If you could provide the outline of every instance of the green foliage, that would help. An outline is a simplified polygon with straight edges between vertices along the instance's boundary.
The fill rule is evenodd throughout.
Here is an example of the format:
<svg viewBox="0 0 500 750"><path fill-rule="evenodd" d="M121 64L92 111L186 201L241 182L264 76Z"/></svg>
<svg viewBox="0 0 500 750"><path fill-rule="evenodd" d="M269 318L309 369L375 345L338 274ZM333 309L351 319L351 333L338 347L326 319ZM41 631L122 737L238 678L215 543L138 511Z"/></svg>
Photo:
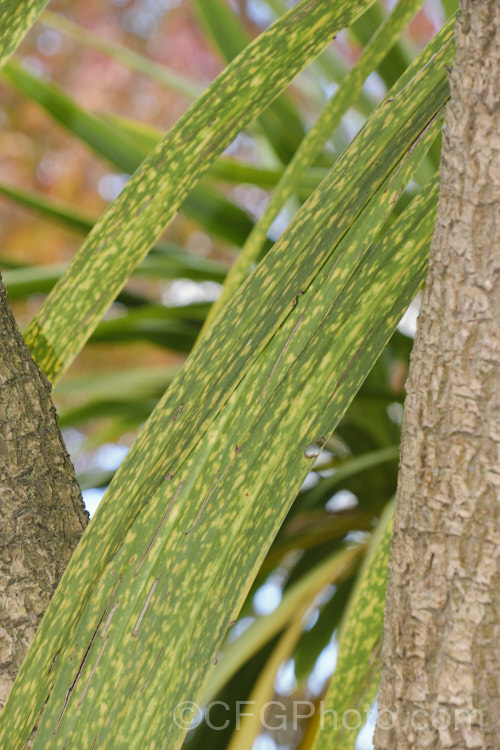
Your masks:
<svg viewBox="0 0 500 750"><path fill-rule="evenodd" d="M33 749L106 747L179 748L186 733L171 720L178 702L255 698L259 706L272 696L275 671L283 659L294 657L299 691L340 622L339 661L326 698L338 711L365 705L376 693L391 510L387 504L395 489L399 426L391 415L403 399L402 385L393 385L395 368L408 360L410 342L394 329L422 282L436 213L439 180L429 154L439 134L448 88L445 68L455 54L450 22L408 68L411 51L399 38L420 0L401 0L388 18L369 0L348 3L305 0L251 43L244 23L223 1L195 4L211 41L230 64L166 136L145 124L83 110L70 96L11 61L5 70L5 80L105 160L134 176L100 219L36 193L1 184L0 193L72 231L89 235L71 264L44 267L15 264L5 274L11 300L53 290L25 332L35 357L56 385L63 427L100 419L125 432L146 423L119 470L82 475L82 486L110 485L54 596L0 720L0 745L22 749L33 731ZM59 379L89 338L97 344L151 342L190 355L185 364ZM243 249L228 278L226 263L204 258L158 237L179 208L208 231ZM224 282L224 292L207 320L208 304L162 305L135 284L141 278ZM341 84L305 136L297 102L284 88L316 57L307 75L334 74ZM182 88L183 82L144 58L48 13L45 22L168 87ZM345 150L341 118L353 104L366 116L372 105L361 85L375 68L388 82L396 70L401 77ZM284 166L246 164L220 155L240 130L254 122ZM250 747L259 730L258 722L247 722L243 734L212 732L204 725L188 736L191 750ZM274 189L270 202L256 226L219 186L246 183ZM351 32L367 45L349 73L324 47L338 29L357 20ZM256 617L252 598L269 576L283 576L283 599L271 615ZM302 748L354 747L355 733L315 732L311 723ZM271 223L294 195L296 215L274 246L267 236ZM347 510L329 509L339 490L350 490L357 506ZM253 624L233 640L227 636L237 617L252 617ZM328 141L333 136L342 153L332 167ZM106 309L116 299L121 314L103 320ZM317 623L303 632L310 609L318 608ZM328 600L320 598L331 583L337 586Z"/></svg>
<svg viewBox="0 0 500 750"><path fill-rule="evenodd" d="M209 36L226 61L230 62L245 49L250 40L245 29L223 0L195 0L195 5L200 19ZM260 117L260 123L263 131L279 159L284 163L288 162L295 152L304 136L304 132L300 117L290 99L285 95L280 95Z"/></svg>
<svg viewBox="0 0 500 750"><path fill-rule="evenodd" d="M0 8L0 69L4 66L9 57L19 44L42 10L47 3L47 0L2 0Z"/></svg>
<svg viewBox="0 0 500 750"><path fill-rule="evenodd" d="M319 724L316 740L313 744L315 750L325 750L333 745L340 750L354 750L357 732L345 730L349 723L343 720L347 711L357 711L365 717L376 695L380 666L380 657L388 561L393 521L393 501L384 510L372 538L370 547L348 603L339 634L340 644L337 665L324 702L323 725Z"/></svg>
<svg viewBox="0 0 500 750"><path fill-rule="evenodd" d="M282 176L261 218L250 234L230 272L222 294L210 313L205 325L207 327L219 311L240 285L253 265L259 258L264 248L268 231L281 210L295 191L295 186L299 183L307 168L313 165L325 143L336 129L346 111L357 99L365 80L387 53L387 49L397 38L421 4L421 0L400 0L390 17L374 33L360 58L341 82L339 88L326 105L314 125L303 139Z"/></svg>
<svg viewBox="0 0 500 750"><path fill-rule="evenodd" d="M203 698L203 703L208 703L243 665L290 622L295 618L304 615L322 589L329 583L338 584L350 576L364 549L362 545L351 548L344 548L315 567L287 590L280 604L271 614L256 621L235 641L227 648L221 661L212 675Z"/></svg>
<svg viewBox="0 0 500 750"><path fill-rule="evenodd" d="M176 91L191 100L196 99L202 92L201 88L192 83L189 79L167 68L163 65L159 65L147 58L134 52L128 48L98 37L67 18L61 15L44 10L41 20L44 24L67 35L79 42L85 44L98 51L109 56L135 71L143 74L165 87Z"/></svg>
<svg viewBox="0 0 500 750"><path fill-rule="evenodd" d="M122 125L118 126L111 118L101 118L82 109L66 94L53 84L42 81L13 60L6 65L3 75L6 81L20 93L43 107L48 114L91 148L98 155L104 158L120 171L131 174L138 168L156 143L147 143ZM211 187L198 183L182 203L182 211L197 220L200 224L227 241L238 244L244 242L252 227L252 222L245 212Z"/></svg>
<svg viewBox="0 0 500 750"><path fill-rule="evenodd" d="M133 269L141 260L175 214L178 207L213 161L233 139L239 130L254 119L290 81L310 59L317 55L336 30L356 17L371 0L357 0L348 6L304 1L246 48L197 101L175 127L151 153L95 227L68 270L27 330L26 339L36 359L51 380L56 381L82 347L105 310L121 288Z"/></svg>

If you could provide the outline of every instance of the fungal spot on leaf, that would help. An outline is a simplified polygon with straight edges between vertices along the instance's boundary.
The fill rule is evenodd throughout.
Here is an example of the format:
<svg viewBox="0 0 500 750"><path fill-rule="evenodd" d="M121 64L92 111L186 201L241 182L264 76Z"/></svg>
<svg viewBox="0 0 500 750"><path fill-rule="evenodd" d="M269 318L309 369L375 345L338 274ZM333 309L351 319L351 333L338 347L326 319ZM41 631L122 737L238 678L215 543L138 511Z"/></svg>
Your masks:
<svg viewBox="0 0 500 750"><path fill-rule="evenodd" d="M213 617L217 607L220 601L221 597L220 594L219 597L217 599L208 619L208 623L209 622L211 621Z"/></svg>
<svg viewBox="0 0 500 750"><path fill-rule="evenodd" d="M181 403L176 410L171 420L175 422L179 417L184 407L184 403Z"/></svg>
<svg viewBox="0 0 500 750"><path fill-rule="evenodd" d="M153 583L148 595L145 603L137 621L134 630L132 634L132 638L136 639L138 636L141 623L145 615L150 603L156 587L160 578L156 578Z"/></svg>
<svg viewBox="0 0 500 750"><path fill-rule="evenodd" d="M113 606L110 612L101 632L100 636L101 640L104 636L111 622L111 620L119 604L119 600L117 600Z"/></svg>
<svg viewBox="0 0 500 750"><path fill-rule="evenodd" d="M133 579L137 576L159 532L172 507L184 484L184 481L180 483L180 484L170 503L167 507L156 529L147 546L139 564L134 574Z"/></svg>
<svg viewBox="0 0 500 750"><path fill-rule="evenodd" d="M100 651L96 661L88 679L81 696L78 703L79 708L82 704L89 687L91 681L94 675L109 640L109 637L107 637Z"/></svg>
<svg viewBox="0 0 500 750"><path fill-rule="evenodd" d="M50 674L57 659L59 655L60 651L57 651L52 661L49 669L47 674Z"/></svg>
<svg viewBox="0 0 500 750"><path fill-rule="evenodd" d="M147 207L152 201L153 200L152 197L146 200L140 208L137 213L136 216L140 215Z"/></svg>
<svg viewBox="0 0 500 750"><path fill-rule="evenodd" d="M307 445L304 451L305 458L316 458L321 452L323 448L326 443L326 437L322 436L314 441Z"/></svg>

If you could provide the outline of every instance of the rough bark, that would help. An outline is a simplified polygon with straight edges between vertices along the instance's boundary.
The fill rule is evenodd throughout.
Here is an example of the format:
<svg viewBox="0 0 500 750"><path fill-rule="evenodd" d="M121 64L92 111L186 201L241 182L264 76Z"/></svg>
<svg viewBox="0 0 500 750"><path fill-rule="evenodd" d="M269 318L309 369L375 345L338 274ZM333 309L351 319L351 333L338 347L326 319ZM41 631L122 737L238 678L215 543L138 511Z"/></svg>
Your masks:
<svg viewBox="0 0 500 750"><path fill-rule="evenodd" d="M8 306L4 287L0 280L0 711L3 706L11 686L38 625L70 557L88 522L77 480L58 427L49 383L31 357Z"/></svg>
<svg viewBox="0 0 500 750"><path fill-rule="evenodd" d="M442 181L438 218L432 245L429 274L412 357L404 421L397 506L391 554L384 631L383 662L375 743L376 749L439 748L500 748L500 238L500 5L498 0L462 0L456 31L458 53L450 77L452 97L446 115L441 169Z"/></svg>

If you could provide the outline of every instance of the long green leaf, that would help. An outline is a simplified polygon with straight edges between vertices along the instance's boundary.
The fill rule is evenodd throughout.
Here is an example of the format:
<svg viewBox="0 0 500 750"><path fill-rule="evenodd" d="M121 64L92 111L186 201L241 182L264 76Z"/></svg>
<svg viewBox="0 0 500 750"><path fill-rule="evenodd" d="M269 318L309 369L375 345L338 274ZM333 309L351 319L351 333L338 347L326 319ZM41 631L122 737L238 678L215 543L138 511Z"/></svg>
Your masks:
<svg viewBox="0 0 500 750"><path fill-rule="evenodd" d="M331 45L323 51L311 65L311 69L315 72L314 80L318 78L331 84L335 83L339 84L348 73L350 68L345 61L334 47ZM355 104L363 116L368 117L373 110L376 102L372 95L361 90L358 100ZM275 13L278 17L287 11L287 0L266 0L267 4Z"/></svg>
<svg viewBox="0 0 500 750"><path fill-rule="evenodd" d="M321 652L331 642L332 636L341 621L349 600L356 576L354 575L337 586L333 595L321 608L316 624L304 633L302 638L294 655L295 673L299 685L304 683L311 674Z"/></svg>
<svg viewBox="0 0 500 750"><path fill-rule="evenodd" d="M250 40L245 28L224 0L193 0L199 18L204 28L224 58L226 62L230 62L245 49ZM289 161L304 136L304 130L298 113L292 102L286 95L282 93L260 117L260 123L265 134L279 159L285 163Z"/></svg>
<svg viewBox="0 0 500 750"><path fill-rule="evenodd" d="M170 242L158 242L135 271L134 275L164 278L185 278L195 280L211 280L222 283L229 267L225 263L205 258L190 252ZM98 220L75 209L68 204L35 192L0 183L0 193L7 196L22 206L32 209L42 216L58 223L69 229L87 234ZM63 263L50 266L41 267L33 266L24 266L6 274L4 280L9 289L9 296L17 298L30 294L50 291L66 267ZM3 262L4 267L8 266Z"/></svg>
<svg viewBox="0 0 500 750"><path fill-rule="evenodd" d="M253 184L264 188L275 187L284 173L284 167L263 167L222 156L217 159L207 172L207 179L233 183L244 183ZM128 132L136 142L140 140L147 151L153 149L161 140L164 134L160 129L129 118L117 117L113 115L103 115L104 118L115 122L119 128ZM328 170L323 167L314 167L307 170L295 186L297 193L302 197L308 197L326 175Z"/></svg>
<svg viewBox="0 0 500 750"><path fill-rule="evenodd" d="M298 612L279 639L270 656L262 668L249 696L249 705L253 707L251 713L243 715L241 723L233 733L230 741L226 750L252 750L255 741L262 731L271 712L272 700L275 693L274 687L278 670L281 664L290 658L300 638L303 626L301 612Z"/></svg>
<svg viewBox="0 0 500 750"><path fill-rule="evenodd" d="M321 445L344 413L423 279L437 201L437 180L433 181L388 230L380 242L375 243L388 211L414 169L413 162L449 94L443 64L454 54L450 28L437 38L345 154L344 160L304 206L291 227L226 307L168 390L114 478L53 599L0 720L0 742L8 737L14 750L23 746L38 720L33 749L69 745L77 750L99 743L111 749L132 744L140 748L179 747L184 733L171 719L178 701L198 698L210 673L213 657Z"/></svg>
<svg viewBox="0 0 500 750"><path fill-rule="evenodd" d="M90 231L94 223L94 219L88 215L73 207L66 203L61 202L37 192L15 187L4 183L0 183L0 194L8 197L19 204L35 211L39 214L47 218L57 221L69 229L71 229L86 233Z"/></svg>
<svg viewBox="0 0 500 750"><path fill-rule="evenodd" d="M53 264L46 266L31 266L25 265L9 266L7 261L3 266L8 269L3 275L4 281L9 284L8 291L10 300L21 299L33 294L41 294L48 293L53 287L64 271L69 265L65 263ZM132 308L148 305L152 302L149 298L125 289L120 292L116 301Z"/></svg>
<svg viewBox="0 0 500 750"><path fill-rule="evenodd" d="M349 724L347 710L359 711L364 717L376 695L380 666L380 655L390 541L392 532L394 503L392 501L383 512L376 530L368 553L351 596L341 627L339 653L335 672L331 680L323 706L322 723L318 723L316 739L310 746L316 750L328 750L333 746L338 750L354 750L357 732L345 729Z"/></svg>
<svg viewBox="0 0 500 750"><path fill-rule="evenodd" d="M167 386L178 371L180 367L162 365L153 367L130 368L123 370L87 374L65 379L56 386L53 393L59 404L69 398L72 404L79 401L83 403L94 402L98 400L119 401L124 401L135 397L144 398L163 394Z"/></svg>
<svg viewBox="0 0 500 750"><path fill-rule="evenodd" d="M62 15L45 10L40 19L43 24L61 32L78 42L86 45L122 63L127 67L156 81L163 86L176 91L191 100L195 99L202 93L203 89L184 76L139 54L132 50L117 43L102 38Z"/></svg>
<svg viewBox="0 0 500 750"><path fill-rule="evenodd" d="M317 504L318 500L326 493L333 494L335 488L348 478L361 473L376 466L384 463L397 461L399 454L398 446L389 446L377 450L368 452L358 456L350 457L336 466L335 472L332 476L326 477L320 486L313 487L307 494L307 498L302 507L311 507Z"/></svg>
<svg viewBox="0 0 500 750"><path fill-rule="evenodd" d="M129 310L127 314L113 319L101 322L95 330L91 338L92 342L128 342L138 340L146 340L176 351L188 353L193 346L209 307L209 303L201 303L179 306L145 305Z"/></svg>
<svg viewBox="0 0 500 750"><path fill-rule="evenodd" d="M135 137L130 131L118 126L117 121L110 118L100 118L84 110L67 94L53 84L39 79L13 60L6 65L3 76L16 90L35 101L41 106L56 120L114 166L125 173L132 173L148 155L150 149L142 140ZM183 212L223 239L241 246L254 224L246 212L212 187L197 184L186 198L180 208Z"/></svg>
<svg viewBox="0 0 500 750"><path fill-rule="evenodd" d="M307 519L309 523L300 516L296 517L297 522L304 521L304 528L294 533L283 534L276 539L263 565L263 570L271 569L277 566L283 559L285 554L291 550L305 550L325 542L331 542L354 530L370 530L374 514L358 512L349 512L330 515L325 512L318 513L316 517Z"/></svg>
<svg viewBox="0 0 500 750"><path fill-rule="evenodd" d="M71 134L75 135L92 147L95 152L101 155L124 172L132 173L142 161L145 155L143 150L127 134L109 126L105 126L100 120L77 105L71 97L54 84L34 75L13 58L5 67L1 77L11 86L40 105L57 121L70 129Z"/></svg>
<svg viewBox="0 0 500 750"><path fill-rule="evenodd" d="M249 37L246 30L228 4L223 0L195 0L194 4L199 18L207 34L227 63L234 59L249 43Z"/></svg>
<svg viewBox="0 0 500 750"><path fill-rule="evenodd" d="M342 117L360 92L364 81L386 54L421 4L423 0L400 0L386 22L378 28L359 59L343 80L335 94L329 101L313 126L303 140L280 180L263 214L252 230L228 275L221 295L210 311L203 330L207 329L218 313L238 288L260 255L267 239L267 232L283 207L295 191L295 187L308 167L312 165L326 142L338 126Z"/></svg>
<svg viewBox="0 0 500 750"><path fill-rule="evenodd" d="M4 66L9 57L20 43L46 4L48 0L2 0L0 7L0 69Z"/></svg>
<svg viewBox="0 0 500 750"><path fill-rule="evenodd" d="M233 139L237 132L255 117L322 48L336 29L354 19L372 0L357 0L347 5L305 0L245 49L200 98L152 153L103 216L65 274L26 331L26 338L35 358L51 380L56 380L69 365L90 335L93 329L132 271L175 214L178 207L213 161Z"/></svg>
<svg viewBox="0 0 500 750"><path fill-rule="evenodd" d="M304 612L310 605L318 593L330 582L338 583L351 575L355 566L364 550L363 545L355 548L341 550L314 568L286 591L281 602L273 612L265 617L260 617L238 638L229 644L211 677L202 700L203 704L210 702L241 666L275 636L282 631L298 612Z"/></svg>
<svg viewBox="0 0 500 750"><path fill-rule="evenodd" d="M182 734L168 716L183 696L196 696L209 670L212 656L242 598L235 583L241 579L241 567L254 572L268 544L271 523L274 532L310 464L307 444L332 428L366 373L367 364L376 356L423 276L424 266L413 223L406 239L399 234L399 251L393 259L382 256L347 287L341 304L333 308L321 330L291 367L262 405L251 427L242 435L239 418L267 384L269 365L253 369L200 443L179 463L182 441L175 434L176 423L189 430L189 414L195 402L185 400L179 410L179 379L173 384L158 414L174 414L168 432L175 444L140 439L119 472L68 569L42 625L36 641L0 721L0 735L20 740L11 747L23 747L31 728L49 694L33 747L62 747L67 740L75 748L86 747L97 739L111 749L127 742L150 749L162 741L169 747L178 747ZM351 330L358 332L334 352L326 345L335 330L347 332L345 314L351 322L357 310L360 317ZM137 461L148 470L147 486L136 484ZM260 445L269 445L280 428L280 450L262 453ZM265 498L277 498L287 486L288 503L269 504ZM292 382L294 410L292 422L287 398ZM330 394L336 381L337 397L318 400L317 394ZM415 218L420 224L430 208L425 204ZM196 564L198 572L187 586L188 572ZM381 279L394 278L391 293ZM375 310L382 317L375 328L372 323ZM117 517L114 496L119 503L121 516ZM416 258L409 252L409 245L418 250ZM218 520L224 506L224 526ZM102 648L114 636L105 655ZM325 356L333 360L324 368ZM149 427L159 425L154 416ZM166 542L168 547L155 559ZM191 607L196 600L198 615ZM78 590L78 601L70 595ZM116 679L123 683L118 692ZM225 586L216 583L225 577ZM162 696L158 704L153 695Z"/></svg>
<svg viewBox="0 0 500 750"><path fill-rule="evenodd" d="M221 283L224 279L226 269L223 264L200 257L190 255L167 247L164 254L160 253L154 253L147 257L136 270L134 275L156 278L172 279L181 278L200 281L211 280ZM50 291L68 266L64 263L47 266L30 266L14 268L3 272L3 279L8 289L10 299L20 299L32 294L42 294ZM117 300L125 301L119 294Z"/></svg>
<svg viewBox="0 0 500 750"><path fill-rule="evenodd" d="M374 64L374 70L377 71L388 88L392 86L402 74L414 55L414 50L408 48L408 42L401 39L390 40L383 58ZM386 12L382 4L376 3L372 7L367 9L348 30L348 34L356 41L363 46L367 44L372 36L374 28L378 27L383 21Z"/></svg>

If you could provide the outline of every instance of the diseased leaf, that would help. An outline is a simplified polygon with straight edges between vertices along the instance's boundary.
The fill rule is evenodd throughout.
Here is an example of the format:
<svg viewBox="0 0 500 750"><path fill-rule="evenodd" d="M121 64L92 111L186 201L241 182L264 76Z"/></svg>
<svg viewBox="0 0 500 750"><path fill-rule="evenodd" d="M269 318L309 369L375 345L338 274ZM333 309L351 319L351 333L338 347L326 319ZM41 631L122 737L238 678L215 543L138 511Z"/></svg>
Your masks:
<svg viewBox="0 0 500 750"><path fill-rule="evenodd" d="M335 131L345 113L359 94L366 79L376 66L384 57L389 49L421 5L423 0L400 0L389 17L375 32L360 57L342 81L305 137L285 170L262 215L252 230L228 275L221 296L214 304L207 318L203 330L207 329L218 313L235 292L260 256L267 240L267 233L280 212L295 191L295 187L308 168L313 165L325 143Z"/></svg>
<svg viewBox="0 0 500 750"><path fill-rule="evenodd" d="M138 138L116 118L98 117L84 110L68 95L53 84L40 79L12 60L5 68L3 76L15 89L40 105L56 120L114 166L127 174L132 173L148 155L150 148L143 138ZM246 212L215 189L202 184L197 184L183 202L179 209L216 235L227 241L240 245L244 242L254 224Z"/></svg>
<svg viewBox="0 0 500 750"><path fill-rule="evenodd" d="M318 722L315 740L310 744L313 750L329 750L333 746L338 750L354 750L357 732L347 729L350 725L348 719L352 715L344 712L357 711L365 719L376 694L380 668L380 656L389 552L393 521L394 502L391 502L384 511L373 537L369 550L361 569L341 625L339 652L336 668L329 685L322 709L324 723Z"/></svg>
<svg viewBox="0 0 500 750"><path fill-rule="evenodd" d="M373 0L354 0L347 5L337 2L303 0L296 7L246 48L213 83L144 162L97 224L69 268L26 331L26 338L34 357L50 379L55 381L71 363L128 277L175 214L176 210L213 161L234 138L237 133L263 110L303 67L321 51L336 30L353 20Z"/></svg>
<svg viewBox="0 0 500 750"><path fill-rule="evenodd" d="M49 0L3 0L0 4L0 69L4 66L9 57L20 43L48 1Z"/></svg>
<svg viewBox="0 0 500 750"><path fill-rule="evenodd" d="M225 0L193 0L201 24L227 63L231 62L249 44L250 39L245 28ZM289 161L304 136L304 129L299 114L291 99L285 94L281 94L259 118L260 125L275 153L281 161L285 163Z"/></svg>
<svg viewBox="0 0 500 750"><path fill-rule="evenodd" d="M69 747L84 750L96 742L111 750L131 745L152 750L161 744L174 750L183 742L184 731L172 719L179 701L199 699L211 672L215 654L306 474L387 342L424 277L428 245L435 218L438 181L434 178L379 239L393 204L425 154L441 122L440 112L449 95L444 66L454 52L449 28L435 40L380 107L326 180L303 206L293 223L224 309L165 394L117 473L74 555L50 605L0 720L0 743L15 738L14 750L21 749L38 721L32 750Z"/></svg>
<svg viewBox="0 0 500 750"><path fill-rule="evenodd" d="M356 548L341 550L314 568L286 591L281 602L273 612L265 617L260 617L238 638L230 643L225 650L223 657L218 664L209 681L202 700L203 704L210 702L217 694L221 688L238 670L250 658L292 621L297 614L303 614L320 591L330 582L338 583L350 575L364 550L363 545Z"/></svg>

